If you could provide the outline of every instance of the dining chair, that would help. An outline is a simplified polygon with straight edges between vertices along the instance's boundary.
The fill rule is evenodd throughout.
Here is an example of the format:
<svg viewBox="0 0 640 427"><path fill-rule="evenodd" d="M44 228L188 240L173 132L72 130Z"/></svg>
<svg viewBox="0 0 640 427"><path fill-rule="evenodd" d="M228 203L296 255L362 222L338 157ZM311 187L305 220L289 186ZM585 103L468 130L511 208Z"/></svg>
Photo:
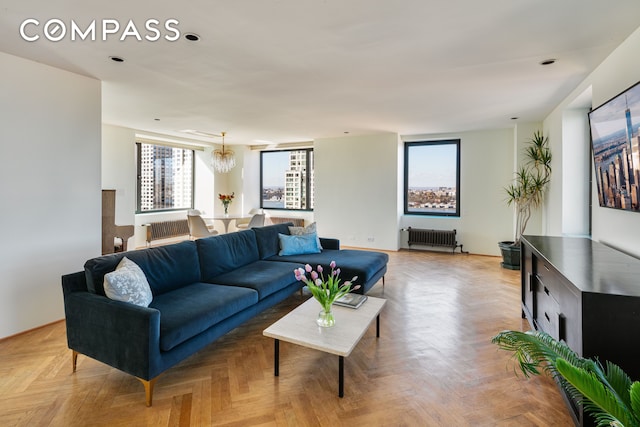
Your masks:
<svg viewBox="0 0 640 427"><path fill-rule="evenodd" d="M248 223L241 224L237 224L235 228L242 229L247 229L264 226L265 218L265 214L255 214Z"/></svg>
<svg viewBox="0 0 640 427"><path fill-rule="evenodd" d="M190 233L190 238L195 239L205 237L213 236L218 234L218 231L214 230L212 226L207 224L203 218L199 215L189 215L187 216Z"/></svg>
<svg viewBox="0 0 640 427"><path fill-rule="evenodd" d="M203 211L196 209L189 209L187 212L187 216L201 216L203 219L208 229L213 231L214 227L213 219L209 218L206 218L202 217L205 213L205 211Z"/></svg>
<svg viewBox="0 0 640 427"><path fill-rule="evenodd" d="M246 229L248 228L248 224L255 214L263 214L264 210L261 208L253 208L248 211L248 215L249 216L236 219L235 223L235 227L238 229Z"/></svg>

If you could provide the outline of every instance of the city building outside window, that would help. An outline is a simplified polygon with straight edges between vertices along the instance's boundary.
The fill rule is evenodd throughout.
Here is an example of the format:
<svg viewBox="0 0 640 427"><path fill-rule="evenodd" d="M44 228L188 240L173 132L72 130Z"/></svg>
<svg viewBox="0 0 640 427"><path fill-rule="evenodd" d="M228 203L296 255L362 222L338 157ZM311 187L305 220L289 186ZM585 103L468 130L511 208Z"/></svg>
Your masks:
<svg viewBox="0 0 640 427"><path fill-rule="evenodd" d="M261 207L265 209L312 210L314 206L314 166L313 149L298 149L296 150L268 151L261 152Z"/></svg>
<svg viewBox="0 0 640 427"><path fill-rule="evenodd" d="M416 215L451 216L460 216L460 139L450 140L405 142L405 165L404 190L405 196L404 213Z"/></svg>
<svg viewBox="0 0 640 427"><path fill-rule="evenodd" d="M137 154L137 213L141 213L193 208L194 170L194 150L139 142L136 144Z"/></svg>

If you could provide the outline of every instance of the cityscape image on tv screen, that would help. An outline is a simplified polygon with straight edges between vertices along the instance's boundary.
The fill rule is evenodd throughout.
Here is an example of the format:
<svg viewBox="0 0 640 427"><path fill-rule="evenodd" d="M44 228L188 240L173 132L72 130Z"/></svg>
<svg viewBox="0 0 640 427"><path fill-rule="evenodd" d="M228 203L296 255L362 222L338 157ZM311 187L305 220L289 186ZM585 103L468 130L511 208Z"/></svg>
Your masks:
<svg viewBox="0 0 640 427"><path fill-rule="evenodd" d="M599 206L640 212L640 84L637 84L589 113L595 172L594 178L597 183Z"/></svg>

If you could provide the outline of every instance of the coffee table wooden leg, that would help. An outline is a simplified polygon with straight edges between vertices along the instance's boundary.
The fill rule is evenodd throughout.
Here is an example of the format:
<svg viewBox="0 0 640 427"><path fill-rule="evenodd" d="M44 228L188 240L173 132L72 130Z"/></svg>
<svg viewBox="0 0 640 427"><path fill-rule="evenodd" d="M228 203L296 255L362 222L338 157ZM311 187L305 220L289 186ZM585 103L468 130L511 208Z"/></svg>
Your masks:
<svg viewBox="0 0 640 427"><path fill-rule="evenodd" d="M279 376L279 339L275 339L274 342L274 376Z"/></svg>
<svg viewBox="0 0 640 427"><path fill-rule="evenodd" d="M339 356L339 391L338 395L341 399L344 395L344 356Z"/></svg>
<svg viewBox="0 0 640 427"><path fill-rule="evenodd" d="M379 338L380 336L380 315L378 314L376 318L376 337Z"/></svg>

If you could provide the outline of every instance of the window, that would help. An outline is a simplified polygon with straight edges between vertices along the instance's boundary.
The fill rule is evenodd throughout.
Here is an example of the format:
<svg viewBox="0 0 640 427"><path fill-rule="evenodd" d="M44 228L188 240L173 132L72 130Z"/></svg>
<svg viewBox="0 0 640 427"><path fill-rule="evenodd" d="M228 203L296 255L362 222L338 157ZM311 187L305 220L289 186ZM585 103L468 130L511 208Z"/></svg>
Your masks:
<svg viewBox="0 0 640 427"><path fill-rule="evenodd" d="M460 140L443 140L437 141L405 142L405 203L404 210L405 214L446 216L460 216L459 184L460 172Z"/></svg>
<svg viewBox="0 0 640 427"><path fill-rule="evenodd" d="M194 150L144 143L136 143L137 153L137 213L183 209L193 208L194 168Z"/></svg>
<svg viewBox="0 0 640 427"><path fill-rule="evenodd" d="M275 151L261 151L261 207L267 209L312 210L314 205L314 175L313 170L314 164L313 149L301 149L297 150Z"/></svg>

